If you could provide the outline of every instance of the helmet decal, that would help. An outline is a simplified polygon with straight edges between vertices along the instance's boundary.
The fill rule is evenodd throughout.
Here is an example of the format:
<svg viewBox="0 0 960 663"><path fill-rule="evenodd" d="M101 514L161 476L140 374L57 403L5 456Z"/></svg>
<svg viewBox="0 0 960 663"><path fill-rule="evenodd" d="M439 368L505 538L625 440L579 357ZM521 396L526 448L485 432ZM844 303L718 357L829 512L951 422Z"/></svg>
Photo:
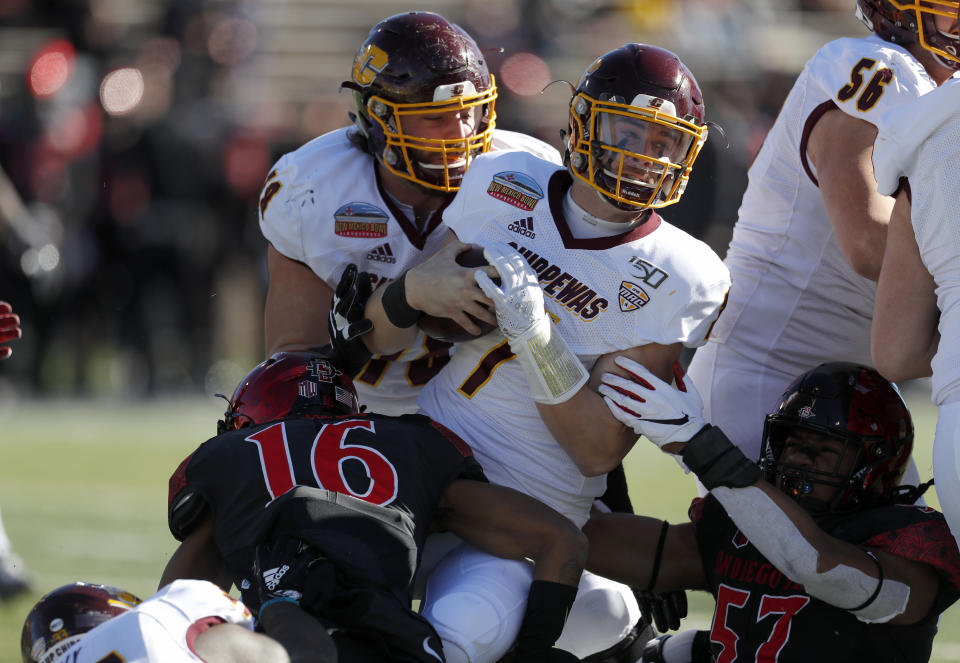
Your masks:
<svg viewBox="0 0 960 663"><path fill-rule="evenodd" d="M366 87L372 84L378 74L382 72L389 62L389 57L384 51L374 44L366 44L357 54L354 61L352 75L352 79L359 85Z"/></svg>

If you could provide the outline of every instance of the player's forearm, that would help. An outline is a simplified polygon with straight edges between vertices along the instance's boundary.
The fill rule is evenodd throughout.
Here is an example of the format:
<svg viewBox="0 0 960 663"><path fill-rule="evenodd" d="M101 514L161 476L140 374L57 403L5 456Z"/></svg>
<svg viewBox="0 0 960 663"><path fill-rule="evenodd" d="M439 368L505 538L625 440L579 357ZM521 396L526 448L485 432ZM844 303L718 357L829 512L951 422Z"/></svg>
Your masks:
<svg viewBox="0 0 960 663"><path fill-rule="evenodd" d="M537 404L538 411L553 436L585 476L597 476L609 472L619 463L636 442L637 436L613 417L600 395L588 386L584 386L568 401L555 405Z"/></svg>
<svg viewBox="0 0 960 663"><path fill-rule="evenodd" d="M284 647L292 663L332 663L337 660L336 645L324 626L295 603L289 602L278 602L270 605L261 611L260 618L264 631Z"/></svg>
<svg viewBox="0 0 960 663"><path fill-rule="evenodd" d="M373 324L372 331L363 336L364 343L375 354L390 354L404 349L415 341L418 331L416 325L405 327L399 327L391 322L384 309L382 300L386 286L383 286L374 291L367 303L364 314Z"/></svg>

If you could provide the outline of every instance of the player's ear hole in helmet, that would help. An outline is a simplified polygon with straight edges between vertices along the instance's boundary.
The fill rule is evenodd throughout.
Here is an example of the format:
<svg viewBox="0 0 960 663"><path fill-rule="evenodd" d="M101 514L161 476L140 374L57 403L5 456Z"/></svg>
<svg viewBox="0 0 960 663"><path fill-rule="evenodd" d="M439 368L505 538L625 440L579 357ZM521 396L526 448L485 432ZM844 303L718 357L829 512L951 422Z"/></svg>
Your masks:
<svg viewBox="0 0 960 663"><path fill-rule="evenodd" d="M428 189L443 192L455 192L472 159L490 149L496 120L495 106L497 87L483 55L474 41L463 29L435 13L418 11L393 15L374 26L357 52L353 64L351 79L340 86L353 90L356 110L352 116L359 131L351 135L356 144L369 153L390 173ZM443 129L451 116L456 117L456 126L467 128L456 135L446 135ZM410 130L414 124L421 128L414 133Z"/></svg>
<svg viewBox="0 0 960 663"><path fill-rule="evenodd" d="M83 635L100 624L135 607L141 600L129 592L109 586L76 582L55 589L43 596L33 607L27 616L21 634L21 654L23 663L52 663L78 643Z"/></svg>
<svg viewBox="0 0 960 663"><path fill-rule="evenodd" d="M659 208L678 202L685 189L694 163L706 140L708 133L702 94L693 74L674 53L658 47L639 43L630 43L597 58L582 75L570 103L565 159L572 176L593 188L607 201L623 210Z"/></svg>
<svg viewBox="0 0 960 663"><path fill-rule="evenodd" d="M792 497L812 514L845 513L868 506L898 501L902 492L899 486L912 451L914 430L910 413L896 387L871 368L844 362L824 363L801 376L785 391L778 404L765 419L760 463L767 480ZM808 431L841 441L843 445L833 471L823 471L784 462L784 448L787 437L794 431ZM832 498L825 502L810 495L818 483L838 488ZM853 454L853 463L843 461Z"/></svg>
<svg viewBox="0 0 960 663"><path fill-rule="evenodd" d="M957 30L957 24L960 17L960 2L955 0L856 0L856 15L869 29L885 40L903 46L918 42L927 50L931 52L942 65L951 69L960 69L960 37Z"/></svg>
<svg viewBox="0 0 960 663"><path fill-rule="evenodd" d="M228 431L271 422L290 417L314 417L358 414L359 410L357 395L352 380L330 360L328 347L318 352L278 352L256 366L242 379L231 397L223 420L218 422L218 434Z"/></svg>

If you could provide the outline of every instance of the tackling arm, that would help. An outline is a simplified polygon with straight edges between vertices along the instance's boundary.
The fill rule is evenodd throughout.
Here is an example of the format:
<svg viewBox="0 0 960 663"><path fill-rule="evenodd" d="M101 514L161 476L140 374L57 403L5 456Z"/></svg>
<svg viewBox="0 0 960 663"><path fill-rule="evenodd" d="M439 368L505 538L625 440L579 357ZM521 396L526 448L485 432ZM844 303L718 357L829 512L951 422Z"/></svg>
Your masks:
<svg viewBox="0 0 960 663"><path fill-rule="evenodd" d="M577 586L587 555L587 542L583 534L571 521L535 499L510 488L468 479L457 479L449 485L443 497L440 524L475 546L497 556L510 559L531 558L535 563L535 579Z"/></svg>
<svg viewBox="0 0 960 663"><path fill-rule="evenodd" d="M931 376L931 362L940 340L938 329L939 311L937 305L934 280L922 262L911 221L911 206L906 193L902 190L896 200L877 290L871 334L871 354L877 370L889 380L894 381Z"/></svg>
<svg viewBox="0 0 960 663"><path fill-rule="evenodd" d="M685 385L685 392L673 388L636 363L619 359L620 366L629 369L636 379L627 380L608 374L603 376L602 390L614 415L666 452L682 455L683 463L693 471L755 547L786 576L803 586L811 596L854 613L861 621L911 625L927 616L937 594L938 580L933 567L879 551L868 551L831 536L795 501L765 481L758 466L733 445L720 430L703 423L700 398L693 385Z"/></svg>
<svg viewBox="0 0 960 663"><path fill-rule="evenodd" d="M668 526L661 549L659 543L664 521L643 516L619 513L595 513L582 529L589 541L589 553L586 568L595 573L640 589L667 591L707 588L693 523Z"/></svg>
<svg viewBox="0 0 960 663"><path fill-rule="evenodd" d="M373 322L373 331L364 337L366 345L376 354L392 353L409 346L417 336L416 320L422 313L454 320L470 333L480 334L480 328L468 318L468 313L478 319L492 323L496 320L489 307L492 303L479 288L474 278L475 268L466 268L456 264L456 256L470 246L459 242L452 231L443 246L423 262L408 270L402 277L375 290L367 304L364 316ZM482 269L492 276L496 276L496 272L491 266Z"/></svg>
<svg viewBox="0 0 960 663"><path fill-rule="evenodd" d="M162 574L158 588L162 588L174 580L182 578L207 580L216 584L225 591L229 591L233 583L232 578L225 565L213 537L213 519L209 515L193 528L170 558Z"/></svg>
<svg viewBox="0 0 960 663"><path fill-rule="evenodd" d="M627 374L613 363L616 355L625 355L647 367L656 375L666 380L671 379L673 362L678 359L681 349L681 344L664 345L649 344L601 357L593 367L590 381L566 402L556 405L537 404L538 411L553 436L568 454L585 476L593 476L609 472L623 459L636 442L637 435L613 416L597 390L601 375L611 371L623 375Z"/></svg>
<svg viewBox="0 0 960 663"><path fill-rule="evenodd" d="M839 245L847 261L858 274L874 281L878 279L893 199L878 193L872 162L873 145L877 134L877 128L867 121L855 118L837 108L824 114L812 129L807 146L807 155L814 166L820 190Z"/></svg>
<svg viewBox="0 0 960 663"><path fill-rule="evenodd" d="M286 257L269 244L267 251L269 283L264 312L265 348L267 357L278 351L302 350L322 346L329 342L327 322L333 290L306 265Z"/></svg>

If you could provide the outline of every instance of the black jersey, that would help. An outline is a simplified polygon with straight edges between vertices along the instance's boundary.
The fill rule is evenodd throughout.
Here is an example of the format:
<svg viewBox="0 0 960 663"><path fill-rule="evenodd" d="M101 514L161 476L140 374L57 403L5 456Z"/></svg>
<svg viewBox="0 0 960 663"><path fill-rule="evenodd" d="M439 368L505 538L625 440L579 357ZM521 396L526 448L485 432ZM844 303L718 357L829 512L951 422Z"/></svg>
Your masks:
<svg viewBox="0 0 960 663"><path fill-rule="evenodd" d="M824 528L837 538L931 565L940 574L940 587L930 615L914 625L866 624L850 612L815 599L777 569L748 541L712 494L694 501L690 510L709 587L717 601L710 636L719 663L747 662L768 663L807 663L814 660L823 663L879 663L886 662L919 663L929 660L939 614L960 597L960 553L941 514L930 508L911 505L892 505L869 509L831 520Z"/></svg>
<svg viewBox="0 0 960 663"><path fill-rule="evenodd" d="M317 419L290 419L222 434L204 443L182 463L170 479L168 514L169 530L181 541L208 508L213 515L213 537L238 586L251 567L253 546L266 539L276 525L277 508L264 508L274 502L290 501L286 524L300 520L304 533L311 529L306 520L327 519L323 525L311 528L318 547L336 547L332 554L375 568L393 541L410 548L414 557L420 552L435 511L449 483L460 477L485 480L468 444L447 429L423 416L352 415ZM326 504L304 507L301 500L279 500L296 486L322 488L309 498ZM392 573L395 586L402 573L412 574L415 558Z"/></svg>

